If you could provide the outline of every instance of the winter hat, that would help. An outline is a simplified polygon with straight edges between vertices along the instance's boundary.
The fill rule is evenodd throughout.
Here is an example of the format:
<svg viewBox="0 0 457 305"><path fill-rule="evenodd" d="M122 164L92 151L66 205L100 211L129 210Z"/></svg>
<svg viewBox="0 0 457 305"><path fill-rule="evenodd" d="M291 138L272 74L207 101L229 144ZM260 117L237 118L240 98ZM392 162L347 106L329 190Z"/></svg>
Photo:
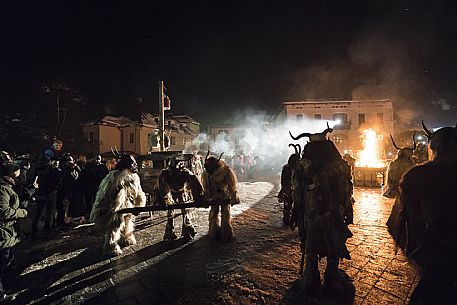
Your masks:
<svg viewBox="0 0 457 305"><path fill-rule="evenodd" d="M3 176L12 176L13 173L20 169L19 165L14 162L2 162L4 163L0 163L0 175Z"/></svg>

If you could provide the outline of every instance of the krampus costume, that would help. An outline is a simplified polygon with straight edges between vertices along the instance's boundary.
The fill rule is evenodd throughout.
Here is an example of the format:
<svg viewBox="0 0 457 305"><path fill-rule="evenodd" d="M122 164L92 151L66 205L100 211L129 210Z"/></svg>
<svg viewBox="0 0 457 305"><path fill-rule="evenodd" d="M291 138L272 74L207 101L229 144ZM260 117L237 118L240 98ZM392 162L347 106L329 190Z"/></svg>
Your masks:
<svg viewBox="0 0 457 305"><path fill-rule="evenodd" d="M432 133L423 123L424 129L429 139L429 151L430 161L412 168L404 175L400 185L400 194L405 213L403 228L406 232L406 255L420 266L421 276L419 283L412 294L410 304L438 304L443 305L456 304L457 296L457 163L457 127L444 127Z"/></svg>
<svg viewBox="0 0 457 305"><path fill-rule="evenodd" d="M295 153L290 156L287 164L283 166L281 174L281 187L280 191L278 195L278 202L283 204L283 226L287 227L291 225L292 209L293 205L292 194L292 175L295 168L300 158L301 152L301 148L299 144L289 144L289 148L291 146L295 148Z"/></svg>
<svg viewBox="0 0 457 305"><path fill-rule="evenodd" d="M400 221L404 212L402 206L399 194L399 187L400 181L404 173L408 171L414 165L413 154L417 146L415 140L415 132L413 135L413 147L411 148L406 147L398 148L391 134L391 139L394 147L398 150L397 158L389 164L387 171L387 189L384 193L383 196L390 198L395 198L395 201L387 223L388 230L398 244L404 247L405 240L405 236L400 234Z"/></svg>
<svg viewBox="0 0 457 305"><path fill-rule="evenodd" d="M209 230L208 232L210 239L220 239L225 242L228 242L232 240L234 236L233 229L231 223L231 217L230 213L231 205L239 202L237 195L237 179L235 174L232 169L227 166L222 159L221 161L222 153L218 159L212 156L208 158L209 150L205 158L205 170L202 177L204 191L206 199L211 200L223 200L228 199L230 200L230 204L211 206L209 216ZM221 219L219 222L219 210L221 210Z"/></svg>
<svg viewBox="0 0 457 305"><path fill-rule="evenodd" d="M191 160L178 160L176 156L171 156L167 168L162 170L158 178L158 196L159 204L163 204L184 203L193 200L197 202L200 201L203 196L203 192L202 187L198 179L193 173L183 166L183 162L187 162ZM181 235L185 238L191 239L195 236L196 231L191 221L188 209L181 209L183 219ZM174 232L174 210L167 210L167 222L163 240L173 240L177 238L177 236Z"/></svg>
<svg viewBox="0 0 457 305"><path fill-rule="evenodd" d="M291 135L294 141L306 136L311 140L305 145L302 157L298 163L293 176L293 188L294 212L297 216L297 224L301 240L302 262L300 267L303 279L304 288L308 290L320 287L320 277L318 267L318 257L327 257L327 264L324 276L325 284L327 288L336 292L353 292L354 288L348 280L338 269L339 259L351 259L345 243L352 234L347 226L352 223L352 206L353 202L352 195L353 187L351 179L350 167L341 157L333 142L326 139L326 134L333 130L329 128L322 133L317 134L303 133L297 137ZM306 258L305 270L302 271L305 256Z"/></svg>
<svg viewBox="0 0 457 305"><path fill-rule="evenodd" d="M134 229L134 216L131 214L123 214L117 213L120 209L145 206L146 200L145 196L140 184L140 179L137 173L137 164L133 156L126 154L121 154L117 153L118 160L115 168L111 171L105 177L100 184L90 216L90 220L95 223L95 227L98 232L104 235L104 252L109 255L118 255L123 253L119 244L121 242L126 245L132 245L137 243L133 233Z"/></svg>

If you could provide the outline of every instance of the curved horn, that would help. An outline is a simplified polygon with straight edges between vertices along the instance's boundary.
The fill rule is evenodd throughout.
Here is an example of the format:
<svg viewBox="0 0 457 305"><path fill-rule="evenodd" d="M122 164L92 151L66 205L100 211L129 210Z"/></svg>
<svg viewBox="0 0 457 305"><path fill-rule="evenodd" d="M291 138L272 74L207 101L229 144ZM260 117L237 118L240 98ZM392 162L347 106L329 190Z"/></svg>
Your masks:
<svg viewBox="0 0 457 305"><path fill-rule="evenodd" d="M219 157L218 161L220 161L221 158L224 153L223 151Z"/></svg>
<svg viewBox="0 0 457 305"><path fill-rule="evenodd" d="M423 119L422 121L422 126L424 131L425 131L427 138L429 138L430 139L433 134L433 132L428 129L424 123Z"/></svg>
<svg viewBox="0 0 457 305"><path fill-rule="evenodd" d="M209 155L210 152L209 148L205 157L205 163Z"/></svg>
<svg viewBox="0 0 457 305"><path fill-rule="evenodd" d="M330 128L328 121L326 122L327 126L327 130L326 128L322 133L323 137L325 138L327 134L328 133L329 133L333 132L333 128Z"/></svg>
<svg viewBox="0 0 457 305"><path fill-rule="evenodd" d="M396 144L391 134L390 133L390 137L394 147L398 150L400 150L400 149Z"/></svg>
<svg viewBox="0 0 457 305"><path fill-rule="evenodd" d="M298 146L298 155L301 156L301 149L302 151L301 146L300 144L295 144L295 146Z"/></svg>
<svg viewBox="0 0 457 305"><path fill-rule="evenodd" d="M113 147L111 147L111 151L113 155L117 158L118 157L118 153L117 155L116 153L113 149Z"/></svg>
<svg viewBox="0 0 457 305"><path fill-rule="evenodd" d="M412 149L413 151L417 148L417 144L415 138L416 131L415 133L414 131L413 136L413 145Z"/></svg>
<svg viewBox="0 0 457 305"><path fill-rule="evenodd" d="M289 133L293 140L297 140L303 137L309 137L312 135L309 133L303 133L301 134L296 137L293 136L289 130Z"/></svg>
<svg viewBox="0 0 457 305"><path fill-rule="evenodd" d="M329 133L333 132L333 129L331 128L327 128L329 129L324 130L322 134L323 134L324 138L326 137L327 133Z"/></svg>
<svg viewBox="0 0 457 305"><path fill-rule="evenodd" d="M297 150L297 148L295 144L290 144L287 146L291 147L292 146L294 148L295 152L295 154L299 154Z"/></svg>
<svg viewBox="0 0 457 305"><path fill-rule="evenodd" d="M125 153L123 153L119 152L116 145L114 147L117 154L120 155L125 155Z"/></svg>

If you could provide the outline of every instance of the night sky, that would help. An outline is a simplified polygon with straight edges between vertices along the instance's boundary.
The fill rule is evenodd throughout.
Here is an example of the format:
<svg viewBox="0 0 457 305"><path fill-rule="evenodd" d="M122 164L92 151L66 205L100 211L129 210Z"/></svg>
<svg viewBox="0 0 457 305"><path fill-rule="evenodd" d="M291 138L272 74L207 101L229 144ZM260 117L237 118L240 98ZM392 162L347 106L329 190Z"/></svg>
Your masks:
<svg viewBox="0 0 457 305"><path fill-rule="evenodd" d="M398 119L414 124L418 118L437 124L449 124L457 120L457 3L453 1L257 1L189 1L54 1L0 2L0 99L3 110L24 113L32 111L43 116L53 116L53 98L42 91L43 86L65 85L80 92L84 102L84 119L90 119L105 114L134 116L141 111L157 112L157 81L164 80L172 101L172 109L175 114L188 114L205 123L223 119L235 111L253 110L274 113L284 100L301 100L307 98L389 98L394 101Z"/></svg>

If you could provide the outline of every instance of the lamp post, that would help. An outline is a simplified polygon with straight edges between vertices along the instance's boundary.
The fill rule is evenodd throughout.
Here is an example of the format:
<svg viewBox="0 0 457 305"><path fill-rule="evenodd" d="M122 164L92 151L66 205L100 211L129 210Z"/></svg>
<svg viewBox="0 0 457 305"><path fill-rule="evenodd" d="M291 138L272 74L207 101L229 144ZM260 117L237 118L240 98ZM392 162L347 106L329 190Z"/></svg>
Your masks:
<svg viewBox="0 0 457 305"><path fill-rule="evenodd" d="M170 146L169 138L165 138L164 132L165 130L165 125L164 121L165 121L164 111L172 109L171 108L171 101L168 95L168 94L165 93L166 89L163 81L159 81L159 135L160 151L166 151L164 150ZM166 146L165 144L165 140L168 140L168 144Z"/></svg>
<svg viewBox="0 0 457 305"><path fill-rule="evenodd" d="M164 150L164 83L163 81L159 81L159 139L160 151L163 152Z"/></svg>
<svg viewBox="0 0 457 305"><path fill-rule="evenodd" d="M60 115L60 86L62 85L58 84L60 85L56 87L56 98L57 116L57 129L58 137L60 140L61 136L61 132Z"/></svg>

